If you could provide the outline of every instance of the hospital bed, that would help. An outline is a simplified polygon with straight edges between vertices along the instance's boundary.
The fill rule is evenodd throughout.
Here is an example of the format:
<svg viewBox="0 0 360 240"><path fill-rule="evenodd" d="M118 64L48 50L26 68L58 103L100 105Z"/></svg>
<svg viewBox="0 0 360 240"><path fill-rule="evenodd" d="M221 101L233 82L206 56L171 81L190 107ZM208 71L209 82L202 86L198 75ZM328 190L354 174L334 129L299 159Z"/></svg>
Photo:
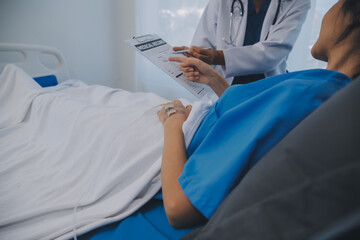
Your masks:
<svg viewBox="0 0 360 240"><path fill-rule="evenodd" d="M171 227L167 220L162 204L160 174L163 139L163 128L157 116L157 112L168 100L152 93L130 93L126 91L98 85L88 85L81 81L70 78L64 56L57 49L36 45L0 43L0 155L1 162L0 167L0 213L0 239L23 239L23 235L30 239L66 239L78 237L82 239L101 239L98 235L110 230L105 228L119 223L122 219L134 216L147 221L142 224L149 226L153 224L164 228L170 236L182 236L191 230L177 231ZM62 196L67 199L57 199L58 191L66 191ZM157 239L159 238L147 231L142 233ZM193 129L197 126L189 124Z"/></svg>
<svg viewBox="0 0 360 240"><path fill-rule="evenodd" d="M261 239L264 235L269 239L341 239L341 236L357 236L360 223L359 217L360 187L359 170L360 148L360 117L359 106L360 78L341 91L307 118L287 136L254 167L244 179L221 205L211 220L204 226L184 237L184 239L237 239L241 237L245 239ZM70 78L64 58L60 52L55 49L41 46L12 44L0 44L0 52L16 52L20 54L15 61L10 61L30 73L31 77L56 76L56 83L52 77L42 81L43 86L53 86ZM348 167L338 175L341 179L339 187L343 187L342 191L335 191L318 184L316 174L320 173L325 176L335 169L340 168L343 164ZM39 54L52 54L58 63L55 68L45 67L39 59ZM308 194L312 188L321 188L321 195ZM313 182L309 180L304 172L313 174ZM309 184L309 188L300 188L305 183ZM0 72L4 67L5 63L0 63ZM341 204L342 200L346 202L346 206ZM307 161L298 161L303 158ZM314 152L314 149L322 149ZM316 164L320 160L320 166ZM325 180L334 181L330 178Z"/></svg>
<svg viewBox="0 0 360 240"><path fill-rule="evenodd" d="M160 175L162 144L162 127L156 115L159 105L168 101L152 93L129 93L120 89L114 89L99 85L89 86L81 81L70 79L64 56L56 49L42 46L5 43L0 43L0 69L2 73L0 81L0 179L0 210L2 218L0 220L0 239L22 239L26 236L31 239L43 239L41 236L48 236L44 239L68 239L77 236L101 226L118 221L130 215L151 199L160 189ZM56 191L65 191L68 199L57 199ZM140 141L143 145L140 152L137 146ZM78 169L87 169L79 173Z"/></svg>

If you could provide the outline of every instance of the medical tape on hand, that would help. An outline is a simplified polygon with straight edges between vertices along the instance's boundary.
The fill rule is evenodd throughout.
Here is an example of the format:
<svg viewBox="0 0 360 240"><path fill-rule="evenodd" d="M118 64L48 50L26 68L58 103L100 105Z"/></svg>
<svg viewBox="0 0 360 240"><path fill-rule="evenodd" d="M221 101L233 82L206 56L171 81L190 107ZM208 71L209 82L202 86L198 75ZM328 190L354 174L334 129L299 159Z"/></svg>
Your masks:
<svg viewBox="0 0 360 240"><path fill-rule="evenodd" d="M174 109L168 109L166 110L167 112L168 117L172 115L170 114L176 113L176 110Z"/></svg>
<svg viewBox="0 0 360 240"><path fill-rule="evenodd" d="M166 104L164 107L164 108L167 112L168 110L175 107L175 105L173 104Z"/></svg>

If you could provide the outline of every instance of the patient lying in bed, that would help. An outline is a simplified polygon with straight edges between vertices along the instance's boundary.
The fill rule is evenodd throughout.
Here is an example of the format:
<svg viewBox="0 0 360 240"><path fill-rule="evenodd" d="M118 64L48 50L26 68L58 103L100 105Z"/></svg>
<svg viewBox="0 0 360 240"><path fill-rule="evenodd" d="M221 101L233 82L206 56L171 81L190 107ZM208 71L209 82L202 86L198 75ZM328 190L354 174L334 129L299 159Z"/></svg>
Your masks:
<svg viewBox="0 0 360 240"><path fill-rule="evenodd" d="M346 69L357 69L346 71L335 69L302 71L266 79L255 83L228 88L213 106L203 102L199 102L187 107L177 100L165 106L166 100L151 93L132 93L100 86L90 86L78 81L69 81L52 88L41 88L22 70L10 65L3 72L0 79L0 154L1 163L0 186L0 237L6 239L67 239L106 224L122 220L120 226L162 189L165 213L171 225L177 228L192 227L202 223L211 216L231 190L258 161L297 124L320 105L359 74L358 68L350 67L360 62L356 57ZM191 58L183 60L183 68L190 66L195 68L200 76L210 78L204 72L213 70L208 66ZM315 47L314 53L319 59L331 57L323 54L322 45ZM332 11L340 12L341 0ZM224 81L221 77L212 73L215 81ZM356 50L357 38L354 45L349 44L345 46ZM344 38L352 41L354 36L350 34ZM183 231L174 238L180 237L189 231ZM137 238L136 233L132 233L133 239Z"/></svg>
<svg viewBox="0 0 360 240"><path fill-rule="evenodd" d="M173 102L177 111L164 121L165 131L165 149L176 152L174 157L165 150L162 162L163 140L163 131L157 116L158 105L167 101L153 94L131 93L99 86L88 86L80 82L68 82L52 88L42 88L18 68L9 65L1 77L1 140L0 156L2 160L1 175L1 226L0 235L12 239L18 239L29 235L29 239L40 238L70 238L75 225L77 233L83 233L99 226L125 218L143 205L159 191L161 186L160 177L161 162L166 170L162 172L163 181L169 177L177 179L179 172L173 172L167 164L177 164L178 158L182 156L177 148L185 146L174 142L174 137L169 139L172 130L182 135L179 117L186 117L191 108L181 110L180 102ZM247 171L252 166L299 121L349 81L344 75L324 70L296 73L253 84L230 88L209 111L198 129L185 128L185 136L191 136L190 132L196 132L187 150L188 159L179 180L182 189L191 203L205 218L209 218L231 189ZM168 196L165 187L176 188L165 183L163 187L164 201ZM194 105L192 115L205 115ZM176 205L171 211L182 208ZM242 97L242 105L236 102ZM195 123L201 119L193 117ZM286 101L288 108L283 107ZM241 91L247 95L241 96Z"/></svg>

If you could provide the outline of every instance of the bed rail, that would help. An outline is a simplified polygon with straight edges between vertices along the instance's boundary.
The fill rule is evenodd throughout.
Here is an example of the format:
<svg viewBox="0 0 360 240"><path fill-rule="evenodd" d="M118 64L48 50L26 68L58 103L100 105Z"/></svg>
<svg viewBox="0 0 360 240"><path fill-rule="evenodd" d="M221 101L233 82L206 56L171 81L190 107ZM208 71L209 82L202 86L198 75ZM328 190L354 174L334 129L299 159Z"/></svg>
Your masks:
<svg viewBox="0 0 360 240"><path fill-rule="evenodd" d="M37 77L51 75L55 75L59 82L69 79L69 75L65 59L61 52L54 48L38 45L23 44L9 43L0 43L0 74L8 63L14 64L20 67L32 77ZM51 64L46 64L45 58L49 59L49 55L53 59L57 59L57 62L51 60Z"/></svg>

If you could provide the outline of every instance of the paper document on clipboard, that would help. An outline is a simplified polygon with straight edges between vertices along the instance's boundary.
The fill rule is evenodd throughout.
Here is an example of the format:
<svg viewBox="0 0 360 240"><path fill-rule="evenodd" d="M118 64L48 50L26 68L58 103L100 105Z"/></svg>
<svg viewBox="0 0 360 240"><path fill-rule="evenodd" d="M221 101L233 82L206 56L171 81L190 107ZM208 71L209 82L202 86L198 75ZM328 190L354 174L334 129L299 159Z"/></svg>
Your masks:
<svg viewBox="0 0 360 240"><path fill-rule="evenodd" d="M190 81L186 80L186 78L179 69L179 63L173 62L168 61L168 58L173 55L173 50L171 46L166 42L155 34L150 34L152 35L147 35L136 37L126 40L126 42L147 58L153 63L188 90L197 97L201 98L208 93L213 91L210 87L204 84L195 83Z"/></svg>

